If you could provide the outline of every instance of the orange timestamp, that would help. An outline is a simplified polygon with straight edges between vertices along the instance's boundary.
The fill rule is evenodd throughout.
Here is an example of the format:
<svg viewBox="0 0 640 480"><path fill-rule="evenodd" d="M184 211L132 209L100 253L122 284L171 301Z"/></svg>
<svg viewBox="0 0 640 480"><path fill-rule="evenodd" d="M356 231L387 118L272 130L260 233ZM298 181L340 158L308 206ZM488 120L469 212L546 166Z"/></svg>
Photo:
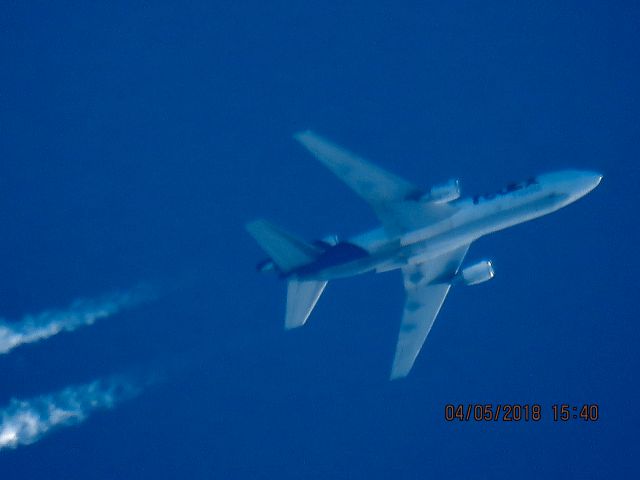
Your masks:
<svg viewBox="0 0 640 480"><path fill-rule="evenodd" d="M446 404L444 408L444 419L448 422L458 421L493 422L540 422L543 418L543 406L537 403L529 404L520 404L516 403L508 404L479 404L469 403L467 404ZM572 420L597 421L600 417L598 404L590 404L574 405L562 403L564 404L552 404L550 418L555 422L567 422Z"/></svg>

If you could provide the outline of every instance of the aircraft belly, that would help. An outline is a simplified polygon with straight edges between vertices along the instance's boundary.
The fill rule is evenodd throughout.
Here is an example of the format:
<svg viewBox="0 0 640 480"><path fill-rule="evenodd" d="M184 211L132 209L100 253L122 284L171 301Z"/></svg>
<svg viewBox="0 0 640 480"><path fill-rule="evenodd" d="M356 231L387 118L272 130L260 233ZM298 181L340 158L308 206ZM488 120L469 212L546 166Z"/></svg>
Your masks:
<svg viewBox="0 0 640 480"><path fill-rule="evenodd" d="M362 259L342 264L329 267L301 275L300 278L318 280L331 280L350 277L370 272L376 268L377 259L371 257L367 259Z"/></svg>
<svg viewBox="0 0 640 480"><path fill-rule="evenodd" d="M348 244L361 250L361 255L357 258L325 265L320 262L296 273L299 277L317 280L329 280L354 276L372 271L384 272L426 262L470 243L485 235L546 214L558 208L560 199L554 195L549 195L538 200L535 204L521 205L506 209L503 205L486 205L490 208L484 211L472 210L461 212L460 216L448 222L448 231L442 224L411 232L398 239L385 241L379 231L375 231L365 237L355 238ZM353 242L367 238L368 242ZM366 244L370 249L363 248ZM470 207L474 209L483 207Z"/></svg>
<svg viewBox="0 0 640 480"><path fill-rule="evenodd" d="M488 216L484 219L470 224L471 228L479 234L478 237L502 230L515 225L543 216L556 210L562 207L564 203L564 195L550 194L542 197L534 202L522 204L512 208L499 210Z"/></svg>
<svg viewBox="0 0 640 480"><path fill-rule="evenodd" d="M423 229L408 233L400 239L402 245L408 247L414 247L417 253L423 254L427 257L436 256L471 242L483 236L550 213L561 207L563 198L557 195L547 195L533 204L527 204L506 208L500 204L488 206L488 210L482 211L475 210L483 207L471 207L469 212L461 212L460 217L452 219L451 229L436 233Z"/></svg>
<svg viewBox="0 0 640 480"><path fill-rule="evenodd" d="M301 279L328 280L356 275L367 272L375 268L376 258L360 247L350 242L342 242L328 249L313 262L294 271L292 274Z"/></svg>

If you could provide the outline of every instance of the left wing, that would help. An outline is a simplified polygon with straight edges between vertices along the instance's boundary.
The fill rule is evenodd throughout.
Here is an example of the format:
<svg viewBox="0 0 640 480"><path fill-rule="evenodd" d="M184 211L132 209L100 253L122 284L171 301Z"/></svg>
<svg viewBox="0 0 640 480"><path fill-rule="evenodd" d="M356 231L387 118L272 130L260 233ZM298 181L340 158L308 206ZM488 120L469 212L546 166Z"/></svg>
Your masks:
<svg viewBox="0 0 640 480"><path fill-rule="evenodd" d="M425 193L411 183L330 142L310 131L304 131L293 136L333 173L371 206L387 231L394 235L425 226L450 216L458 210L451 205L427 203L416 201Z"/></svg>
<svg viewBox="0 0 640 480"><path fill-rule="evenodd" d="M402 269L406 297L403 317L400 330L390 379L402 378L408 375L437 316L451 286L451 280L458 270L467 252L470 245L465 245L434 259L424 263L409 266Z"/></svg>

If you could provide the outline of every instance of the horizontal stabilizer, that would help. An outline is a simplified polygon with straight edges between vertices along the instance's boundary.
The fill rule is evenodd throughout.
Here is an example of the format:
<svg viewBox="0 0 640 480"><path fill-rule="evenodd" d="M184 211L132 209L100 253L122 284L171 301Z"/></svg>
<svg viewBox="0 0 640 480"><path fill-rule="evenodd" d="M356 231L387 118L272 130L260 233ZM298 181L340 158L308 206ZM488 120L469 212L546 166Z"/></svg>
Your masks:
<svg viewBox="0 0 640 480"><path fill-rule="evenodd" d="M325 288L327 283L326 281L307 281L292 280L288 281L287 301L285 323L285 329L290 329L299 327L304 325L312 311Z"/></svg>
<svg viewBox="0 0 640 480"><path fill-rule="evenodd" d="M280 270L285 273L311 262L322 252L318 247L308 243L264 220L257 220L247 224L246 229L271 258Z"/></svg>

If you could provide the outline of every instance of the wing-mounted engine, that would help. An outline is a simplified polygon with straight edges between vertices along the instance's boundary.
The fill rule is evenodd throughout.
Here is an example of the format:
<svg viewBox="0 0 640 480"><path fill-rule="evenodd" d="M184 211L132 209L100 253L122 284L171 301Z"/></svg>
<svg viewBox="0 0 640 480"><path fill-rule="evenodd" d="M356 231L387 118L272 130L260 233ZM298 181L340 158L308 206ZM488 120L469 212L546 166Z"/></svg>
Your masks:
<svg viewBox="0 0 640 480"><path fill-rule="evenodd" d="M460 190L459 179L452 179L445 183L438 185L432 187L429 192L421 197L419 201L424 202L435 203L437 204L450 202L459 198L461 194Z"/></svg>
<svg viewBox="0 0 640 480"><path fill-rule="evenodd" d="M483 283L493 278L495 273L490 260L483 260L463 269L456 275L455 281L469 286Z"/></svg>

